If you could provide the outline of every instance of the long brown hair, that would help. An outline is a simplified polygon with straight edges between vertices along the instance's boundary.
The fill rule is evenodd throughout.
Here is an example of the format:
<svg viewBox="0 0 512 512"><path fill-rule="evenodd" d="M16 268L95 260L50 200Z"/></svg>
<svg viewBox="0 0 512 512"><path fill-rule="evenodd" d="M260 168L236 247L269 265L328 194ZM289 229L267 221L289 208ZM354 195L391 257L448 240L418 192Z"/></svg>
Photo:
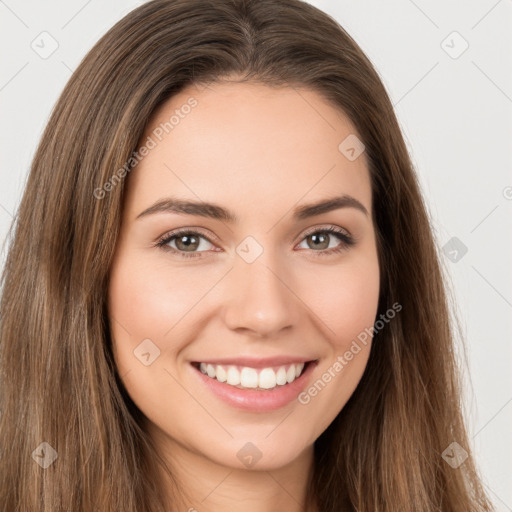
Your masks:
<svg viewBox="0 0 512 512"><path fill-rule="evenodd" d="M315 466L309 482L308 496L321 512L357 511L362 512L410 511L476 512L493 510L477 474L464 425L462 395L444 274L427 209L391 103L374 67L351 37L329 16L301 0L153 0L129 13L99 40L74 72L56 104L35 155L24 194L11 230L9 250L2 278L0 338L0 504L2 511L95 511L153 512L166 510L162 490L152 477L164 464L141 425L141 414L125 392L113 362L106 300L110 266L120 226L127 161L137 148L150 116L161 103L188 85L212 83L230 77L275 86L306 88L316 91L349 117L365 145L371 179L374 222L377 234L381 282L378 317L396 302L402 305L401 313L374 337L369 360L359 385L344 408L315 443ZM456 469L441 456L454 441L470 454ZM111 176L124 167L125 173L114 181Z"/></svg>

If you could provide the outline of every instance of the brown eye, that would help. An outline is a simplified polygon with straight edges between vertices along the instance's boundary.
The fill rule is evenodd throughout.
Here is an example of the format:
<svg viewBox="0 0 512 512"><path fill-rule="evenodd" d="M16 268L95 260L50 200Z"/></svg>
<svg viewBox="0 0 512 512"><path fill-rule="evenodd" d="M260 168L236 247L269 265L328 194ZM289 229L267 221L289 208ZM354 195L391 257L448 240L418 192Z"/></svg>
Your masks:
<svg viewBox="0 0 512 512"><path fill-rule="evenodd" d="M176 241L176 245L179 250L193 251L199 247L199 237L192 235L179 235L181 236L173 237Z"/></svg>
<svg viewBox="0 0 512 512"><path fill-rule="evenodd" d="M346 232L332 225L331 227L323 229L317 229L306 234L303 240L307 242L307 248L312 249L315 254L319 256L335 254L347 249L355 244L355 240ZM329 247L331 241L337 239L342 242L337 245Z"/></svg>
<svg viewBox="0 0 512 512"><path fill-rule="evenodd" d="M330 240L331 236L323 232L317 232L321 234L314 233L316 234L309 235L306 238L310 240L312 244L308 244L310 248L315 249L327 249L329 245Z"/></svg>
<svg viewBox="0 0 512 512"><path fill-rule="evenodd" d="M161 248L176 253L184 257L192 257L201 256L201 252L208 252L208 244L212 245L212 242L204 235L198 232L182 230L177 232L166 234L156 245ZM175 247L171 246L174 242ZM197 250L201 248L204 250Z"/></svg>

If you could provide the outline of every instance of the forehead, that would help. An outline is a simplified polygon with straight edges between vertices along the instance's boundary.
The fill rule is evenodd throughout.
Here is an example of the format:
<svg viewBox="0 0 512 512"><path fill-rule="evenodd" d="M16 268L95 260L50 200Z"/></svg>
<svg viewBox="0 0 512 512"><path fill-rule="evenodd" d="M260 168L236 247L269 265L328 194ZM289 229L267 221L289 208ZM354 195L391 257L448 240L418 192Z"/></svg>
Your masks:
<svg viewBox="0 0 512 512"><path fill-rule="evenodd" d="M371 192L369 176L364 152L354 160L349 159L339 146L349 137L358 136L350 120L339 110L314 91L289 87L272 87L260 84L227 82L199 88L192 84L163 103L153 114L149 121L139 147L146 146L151 148L130 173L127 185L127 207L130 217L134 218L140 210L167 194L230 205L232 210L252 208L252 212L280 207L288 209L302 198L307 202L337 194L349 194L357 197L371 211Z"/></svg>

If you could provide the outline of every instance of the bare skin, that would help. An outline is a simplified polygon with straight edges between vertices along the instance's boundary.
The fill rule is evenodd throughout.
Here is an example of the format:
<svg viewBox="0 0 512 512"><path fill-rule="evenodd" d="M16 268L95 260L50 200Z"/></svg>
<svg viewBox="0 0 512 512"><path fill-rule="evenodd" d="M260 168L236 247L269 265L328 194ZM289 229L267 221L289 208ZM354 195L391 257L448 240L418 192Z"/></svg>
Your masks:
<svg viewBox="0 0 512 512"><path fill-rule="evenodd" d="M148 419L146 427L162 453L178 468L189 510L264 512L273 510L304 511L307 479L313 463L313 443L335 418L357 387L368 360L372 339L337 372L332 366L362 331L375 323L379 292L379 269L372 213L370 177L364 153L352 162L337 146L356 130L346 117L315 92L284 87L278 89L259 84L226 82L199 89L192 85L167 101L153 114L141 143L151 136L158 142L128 176L121 231L112 268L109 289L109 311L116 363L128 393ZM220 400L205 385L191 362L226 357L270 357L284 355L317 360L305 391L322 378L325 386L301 402L296 399L276 410L264 412L242 411ZM160 199L173 195L179 199L219 204L237 215L237 222L167 211L136 217ZM293 219L294 208L343 195L353 196L368 212L347 205L304 219ZM159 142L152 132L192 97L198 102ZM133 352L147 338L161 353L147 366ZM179 227L199 231L191 246L183 234L157 248L158 239ZM262 456L251 468L236 455L249 441ZM347 247L338 235L321 231L332 226L351 236L356 244ZM255 254L259 247L263 252L250 264L243 254Z"/></svg>

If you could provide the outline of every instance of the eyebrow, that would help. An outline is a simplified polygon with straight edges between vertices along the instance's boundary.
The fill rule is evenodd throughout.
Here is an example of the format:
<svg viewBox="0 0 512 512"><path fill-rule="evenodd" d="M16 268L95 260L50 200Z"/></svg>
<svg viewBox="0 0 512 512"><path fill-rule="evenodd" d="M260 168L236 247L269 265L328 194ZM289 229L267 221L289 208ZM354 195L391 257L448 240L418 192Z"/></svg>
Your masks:
<svg viewBox="0 0 512 512"><path fill-rule="evenodd" d="M152 214L161 213L173 213L195 215L233 223L237 223L239 219L234 213L219 205L212 203L184 200L174 197L167 197L159 200L139 214L136 219L142 218ZM350 195L342 195L322 200L318 202L302 205L293 210L293 218L296 220L302 220L341 208L353 208L368 216L368 211L362 203Z"/></svg>

